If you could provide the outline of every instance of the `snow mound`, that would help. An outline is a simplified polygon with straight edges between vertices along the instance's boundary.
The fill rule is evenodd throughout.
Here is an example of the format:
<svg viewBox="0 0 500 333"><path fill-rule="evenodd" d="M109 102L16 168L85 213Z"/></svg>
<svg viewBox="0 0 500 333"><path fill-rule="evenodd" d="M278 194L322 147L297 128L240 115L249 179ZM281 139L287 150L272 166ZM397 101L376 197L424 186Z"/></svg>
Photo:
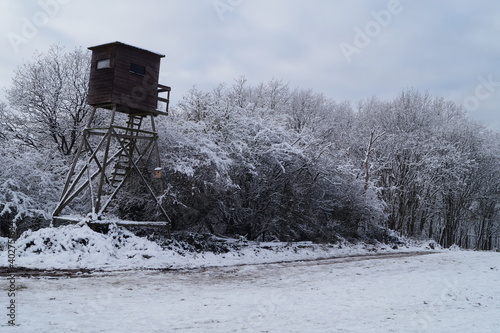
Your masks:
<svg viewBox="0 0 500 333"><path fill-rule="evenodd" d="M20 254L29 254L34 253L39 254L60 253L65 251L69 251L77 253L106 253L112 255L117 255L118 250L134 251L155 250L162 250L157 244L136 236L125 229L116 227L116 225L110 225L110 231L106 234L97 233L90 229L86 224L81 225L74 225L64 226L57 228L47 228L41 229L35 232L28 231L23 234L18 241L18 246Z"/></svg>
<svg viewBox="0 0 500 333"><path fill-rule="evenodd" d="M108 234L96 233L85 224L63 226L56 228L45 228L34 232L30 230L22 234L16 242L17 253L19 258L31 258L36 260L29 266L39 266L45 262L50 263L56 268L75 268L90 267L99 268L108 266L119 261L133 261L136 265L138 261L136 257L147 259L157 256L163 250L158 244L137 236L125 229L111 225Z"/></svg>
<svg viewBox="0 0 500 333"><path fill-rule="evenodd" d="M175 269L271 263L380 253L433 250L426 244L415 246L390 246L382 244L350 244L345 242L337 244L315 244L311 242L289 243L276 242L266 243L250 242L243 239L230 239L186 234L178 239L172 239L160 244L138 236L124 228L111 224L107 234L95 232L84 223L70 225L24 232L15 244L16 250L15 267L25 267L43 269L81 269L104 270L149 269ZM8 262L5 249L0 252L0 262ZM6 243L7 239L0 239L0 243Z"/></svg>

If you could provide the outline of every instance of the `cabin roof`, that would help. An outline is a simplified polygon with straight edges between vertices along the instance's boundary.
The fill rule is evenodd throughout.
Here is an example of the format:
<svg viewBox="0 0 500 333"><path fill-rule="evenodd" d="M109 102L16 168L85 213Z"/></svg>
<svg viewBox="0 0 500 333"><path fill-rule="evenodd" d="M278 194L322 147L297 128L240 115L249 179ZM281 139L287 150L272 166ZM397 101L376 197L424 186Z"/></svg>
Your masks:
<svg viewBox="0 0 500 333"><path fill-rule="evenodd" d="M87 48L90 50L94 50L98 49L102 47L113 45L118 45L143 51L153 54L162 58L166 56L165 55L154 52L144 49L133 46L117 41L116 42L108 43L95 46Z"/></svg>

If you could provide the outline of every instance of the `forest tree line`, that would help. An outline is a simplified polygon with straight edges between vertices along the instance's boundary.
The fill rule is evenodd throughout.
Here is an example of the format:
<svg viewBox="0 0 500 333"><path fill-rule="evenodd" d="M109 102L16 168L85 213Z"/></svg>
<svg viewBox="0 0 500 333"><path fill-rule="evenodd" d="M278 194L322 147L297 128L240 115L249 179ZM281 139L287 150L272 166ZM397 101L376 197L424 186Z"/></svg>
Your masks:
<svg viewBox="0 0 500 333"><path fill-rule="evenodd" d="M432 239L446 247L456 244L465 248L490 249L500 246L500 135L468 118L461 105L414 89L405 89L393 99L386 101L371 97L357 102L337 101L309 89L295 88L277 79L251 86L243 76L230 83L223 83L208 92L194 87L172 108L168 117L158 117L159 147L165 173L162 202L172 221L172 230L186 230L263 240L332 242L343 238L388 240L392 231L409 238ZM68 51L54 45L47 53L38 54L30 61L16 69L11 86L6 88L7 101L0 102L0 222L28 221L35 226L49 219L56 204L83 128L91 110L86 101L90 55L81 49ZM112 214L125 219L149 220L154 208L148 195L138 192L122 193Z"/></svg>

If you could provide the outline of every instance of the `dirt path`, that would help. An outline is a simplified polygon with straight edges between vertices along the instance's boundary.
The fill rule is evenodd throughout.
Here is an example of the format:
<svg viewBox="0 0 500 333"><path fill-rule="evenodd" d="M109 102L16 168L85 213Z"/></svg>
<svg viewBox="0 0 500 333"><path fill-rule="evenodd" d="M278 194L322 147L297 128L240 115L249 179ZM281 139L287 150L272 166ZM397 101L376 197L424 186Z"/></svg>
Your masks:
<svg viewBox="0 0 500 333"><path fill-rule="evenodd" d="M369 332L498 332L500 304L500 278L497 252L443 251L435 253L429 252L403 252L352 256L262 264L211 267L192 269L160 270L70 271L66 270L50 271L20 269L16 281L16 310L18 327L0 326L0 332L86 332L149 332L153 333L174 332L198 333L217 332L340 332L348 333ZM0 287L5 290L8 279L0 278ZM7 307L5 295L0 300Z"/></svg>
<svg viewBox="0 0 500 333"><path fill-rule="evenodd" d="M248 264L240 264L228 266L215 266L186 269L175 269L169 268L147 269L144 268L131 270L134 271L145 271L161 273L164 272L189 273L206 273L218 271L228 272L237 268L240 269L244 267L260 267L265 268L292 267L328 265L339 263L396 258L409 257L432 254L437 252L431 252L427 251L423 252L417 251L412 252L384 253L377 253L364 255L339 256L324 258L282 261L268 263ZM81 278L98 276L109 276L118 273L126 272L123 270L115 271L84 269L54 269L52 270L23 267L10 268L6 267L0 267L0 277L12 276L30 278L38 278L42 277L53 278Z"/></svg>

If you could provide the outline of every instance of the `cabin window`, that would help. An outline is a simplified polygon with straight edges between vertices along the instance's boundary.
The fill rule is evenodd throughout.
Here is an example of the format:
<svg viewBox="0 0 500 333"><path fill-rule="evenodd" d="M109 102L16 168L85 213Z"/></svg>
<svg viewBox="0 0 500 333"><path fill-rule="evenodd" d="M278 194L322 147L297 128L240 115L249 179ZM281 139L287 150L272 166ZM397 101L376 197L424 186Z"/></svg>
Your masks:
<svg viewBox="0 0 500 333"><path fill-rule="evenodd" d="M111 66L110 58L105 59L99 60L97 62L97 69L99 69L110 68Z"/></svg>
<svg viewBox="0 0 500 333"><path fill-rule="evenodd" d="M130 66L130 72L141 75L145 75L146 73L146 71L145 66L142 66L137 64L131 63Z"/></svg>

